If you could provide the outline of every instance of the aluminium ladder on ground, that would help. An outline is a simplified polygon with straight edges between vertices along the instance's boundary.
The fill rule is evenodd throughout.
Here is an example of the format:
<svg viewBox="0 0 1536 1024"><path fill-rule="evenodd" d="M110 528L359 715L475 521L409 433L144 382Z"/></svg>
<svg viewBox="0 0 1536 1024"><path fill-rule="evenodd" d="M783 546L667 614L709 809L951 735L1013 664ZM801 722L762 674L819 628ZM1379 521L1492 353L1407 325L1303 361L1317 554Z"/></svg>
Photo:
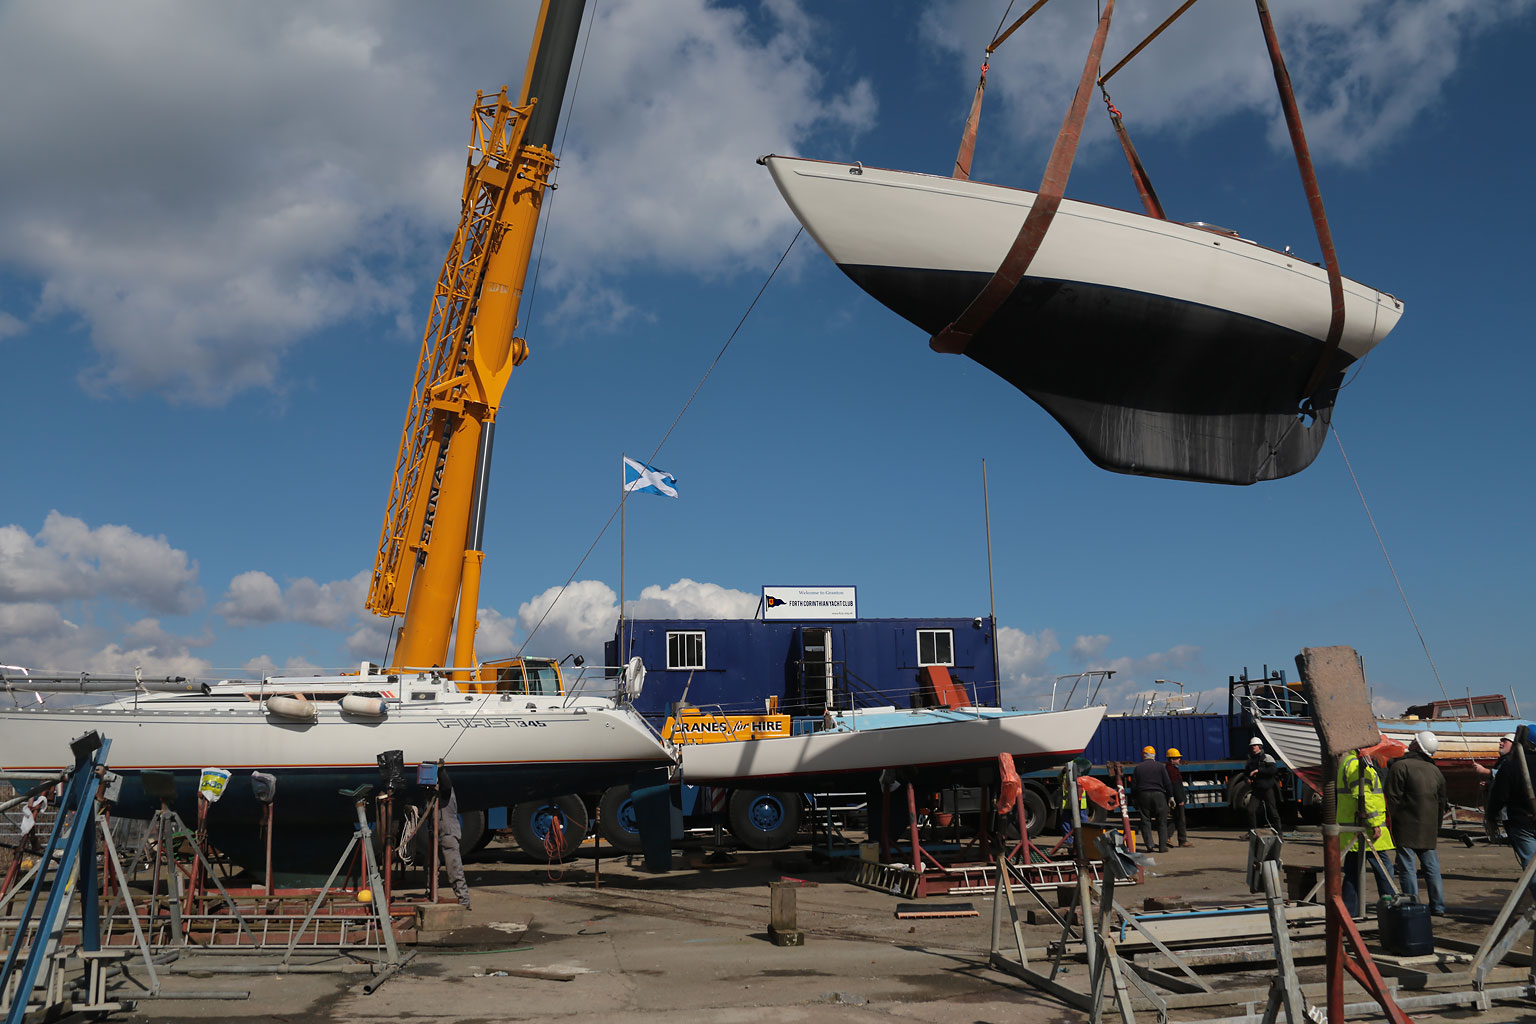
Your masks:
<svg viewBox="0 0 1536 1024"><path fill-rule="evenodd" d="M62 961L58 954L77 879L81 902L80 950L85 953L98 953L100 944L95 808L111 743L93 732L71 743L75 761L58 799L57 814L35 871L25 904L18 916L0 976L0 995L6 1006L5 1024L20 1024L33 1002L36 991L43 990L41 1009L52 1009L62 1001Z"/></svg>

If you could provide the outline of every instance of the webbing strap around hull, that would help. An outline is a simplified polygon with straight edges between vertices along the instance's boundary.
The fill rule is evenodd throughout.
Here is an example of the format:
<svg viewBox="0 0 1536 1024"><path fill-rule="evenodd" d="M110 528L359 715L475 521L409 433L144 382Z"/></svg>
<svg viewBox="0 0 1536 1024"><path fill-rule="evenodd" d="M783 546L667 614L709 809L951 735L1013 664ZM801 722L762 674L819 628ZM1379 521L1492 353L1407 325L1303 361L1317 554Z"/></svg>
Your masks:
<svg viewBox="0 0 1536 1024"><path fill-rule="evenodd" d="M963 354L975 334L1007 299L1026 272L1044 239L1062 199L1082 132L1091 91L1095 83L1115 0L1107 0L1091 45L1080 82L1054 146L1035 201L1007 255L989 282L955 321L930 338L930 347L939 352Z"/></svg>

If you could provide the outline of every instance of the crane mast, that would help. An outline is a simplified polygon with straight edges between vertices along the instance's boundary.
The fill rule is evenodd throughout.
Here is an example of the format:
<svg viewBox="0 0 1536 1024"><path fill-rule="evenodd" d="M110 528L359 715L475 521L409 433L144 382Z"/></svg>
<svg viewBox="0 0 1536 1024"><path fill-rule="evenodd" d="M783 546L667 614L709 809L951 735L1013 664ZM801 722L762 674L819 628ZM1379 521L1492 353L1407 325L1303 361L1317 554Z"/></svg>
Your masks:
<svg viewBox="0 0 1536 1024"><path fill-rule="evenodd" d="M474 646L488 480L497 411L513 369L527 358L526 341L515 336L518 313L544 195L555 161L552 144L586 0L545 0L541 7L519 102L511 104L505 87L492 97L477 91L462 197L461 218L434 291L397 456L366 605L379 616L405 615L391 662L393 668L457 665L456 678L468 678L476 664Z"/></svg>

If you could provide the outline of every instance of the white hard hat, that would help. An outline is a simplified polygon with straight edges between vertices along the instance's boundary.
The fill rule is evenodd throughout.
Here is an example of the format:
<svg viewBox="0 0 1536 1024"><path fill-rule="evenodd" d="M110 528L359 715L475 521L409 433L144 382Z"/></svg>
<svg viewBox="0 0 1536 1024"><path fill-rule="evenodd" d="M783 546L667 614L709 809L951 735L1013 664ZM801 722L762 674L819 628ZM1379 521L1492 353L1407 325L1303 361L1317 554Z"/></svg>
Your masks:
<svg viewBox="0 0 1536 1024"><path fill-rule="evenodd" d="M1263 746L1263 741L1259 736L1253 736L1249 742L1249 746Z"/></svg>
<svg viewBox="0 0 1536 1024"><path fill-rule="evenodd" d="M1415 742L1422 751L1427 755L1434 755L1438 748L1438 738L1434 732L1427 730L1423 730L1415 734Z"/></svg>

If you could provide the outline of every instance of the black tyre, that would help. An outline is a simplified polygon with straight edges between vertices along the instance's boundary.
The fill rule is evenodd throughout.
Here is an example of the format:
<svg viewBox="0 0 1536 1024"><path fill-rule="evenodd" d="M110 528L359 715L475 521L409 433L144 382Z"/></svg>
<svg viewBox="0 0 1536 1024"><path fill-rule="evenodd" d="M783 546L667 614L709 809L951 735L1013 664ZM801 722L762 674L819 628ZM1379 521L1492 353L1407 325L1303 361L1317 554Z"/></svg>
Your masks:
<svg viewBox="0 0 1536 1024"><path fill-rule="evenodd" d="M1022 792L1022 798L1028 834L1032 838L1040 835L1048 829L1050 816L1047 805L1043 797L1033 788L1026 786Z"/></svg>
<svg viewBox="0 0 1536 1024"><path fill-rule="evenodd" d="M562 861L572 858L588 834L589 825L586 808L579 796L565 795L556 798L523 802L512 807L509 812L509 828L518 846L528 856L541 861L553 860ZM559 848L553 848L554 822L559 818L561 842Z"/></svg>
<svg viewBox="0 0 1536 1024"><path fill-rule="evenodd" d="M1228 801L1234 821L1238 824L1246 826L1249 820L1248 815L1248 807L1251 800L1251 789L1249 781L1244 778L1239 778L1230 782L1228 790Z"/></svg>
<svg viewBox="0 0 1536 1024"><path fill-rule="evenodd" d="M743 845L751 849L762 850L780 849L788 845L799 831L801 816L801 798L797 792L773 791L736 790L731 795L728 806L728 820L731 833Z"/></svg>
<svg viewBox="0 0 1536 1024"><path fill-rule="evenodd" d="M603 793L599 805L598 830L602 838L620 852L629 853L642 853L642 843L628 784L612 787Z"/></svg>
<svg viewBox="0 0 1536 1024"><path fill-rule="evenodd" d="M460 812L461 833L460 844L461 856L467 856L484 848L493 836L487 826L487 815L483 810ZM430 826L420 830L430 838Z"/></svg>

